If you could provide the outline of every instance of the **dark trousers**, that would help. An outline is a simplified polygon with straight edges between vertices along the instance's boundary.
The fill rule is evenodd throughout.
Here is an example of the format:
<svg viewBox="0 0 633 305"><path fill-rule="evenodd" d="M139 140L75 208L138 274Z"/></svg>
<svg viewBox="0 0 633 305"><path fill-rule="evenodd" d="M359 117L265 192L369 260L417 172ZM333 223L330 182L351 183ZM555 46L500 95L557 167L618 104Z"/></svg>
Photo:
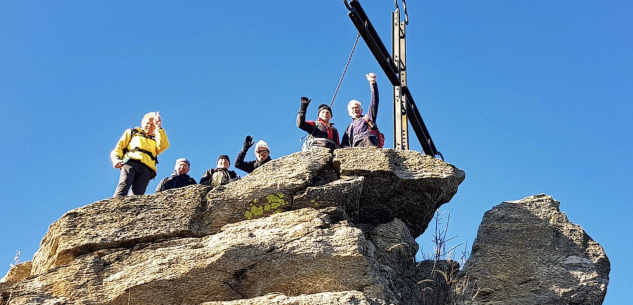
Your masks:
<svg viewBox="0 0 633 305"><path fill-rule="evenodd" d="M113 197L118 197L127 196L131 187L132 195L143 195L145 192L150 180L154 177L153 171L136 160L129 160L120 170L120 176L118 184Z"/></svg>

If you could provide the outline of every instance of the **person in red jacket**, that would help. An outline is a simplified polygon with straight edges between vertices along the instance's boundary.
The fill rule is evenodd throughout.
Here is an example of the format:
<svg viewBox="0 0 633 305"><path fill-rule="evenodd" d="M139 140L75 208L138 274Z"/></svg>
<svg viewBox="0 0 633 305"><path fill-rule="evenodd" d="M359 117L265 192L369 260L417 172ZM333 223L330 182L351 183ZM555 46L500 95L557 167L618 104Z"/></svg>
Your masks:
<svg viewBox="0 0 633 305"><path fill-rule="evenodd" d="M317 121L306 121L305 118L307 108L311 100L305 96L301 98L301 106L297 116L296 123L298 128L308 133L307 139L303 150L307 150L313 147L327 147L332 151L340 146L339 135L337 130L330 121L333 115L330 107L325 104L321 104L318 108L318 117Z"/></svg>

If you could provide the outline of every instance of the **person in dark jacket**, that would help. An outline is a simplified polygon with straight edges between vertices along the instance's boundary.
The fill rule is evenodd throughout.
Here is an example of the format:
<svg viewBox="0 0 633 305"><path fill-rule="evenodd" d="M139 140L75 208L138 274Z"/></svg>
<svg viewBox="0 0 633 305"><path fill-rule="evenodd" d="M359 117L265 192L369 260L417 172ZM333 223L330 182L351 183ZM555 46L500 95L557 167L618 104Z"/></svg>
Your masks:
<svg viewBox="0 0 633 305"><path fill-rule="evenodd" d="M226 155L219 155L215 169L209 169L205 172L200 180L199 184L204 185L218 186L227 184L240 178L235 171L228 170L230 163L230 158Z"/></svg>
<svg viewBox="0 0 633 305"><path fill-rule="evenodd" d="M375 134L370 132L370 129L374 128L377 116L379 101L379 97L375 73L369 73L366 76L370 84L371 92L371 100L367 114L363 115L363 110L359 101L355 100L351 100L348 104L347 109L352 121L346 130L342 138L341 145L343 147L359 147L378 146L378 138Z"/></svg>
<svg viewBox="0 0 633 305"><path fill-rule="evenodd" d="M327 147L332 151L340 146L338 130L329 122L333 115L330 107L325 104L321 104L318 108L318 117L317 121L306 121L305 118L307 108L311 100L306 97L301 97L301 106L297 116L296 123L298 128L308 133L305 150L315 147Z"/></svg>
<svg viewBox="0 0 633 305"><path fill-rule="evenodd" d="M253 140L252 136L248 135L245 140L243 147L239 152L236 159L235 167L249 173L253 172L257 168L271 160L270 155L270 151L268 146L266 142L262 140L258 141L255 147L255 152L256 160L252 161L244 161L246 154L248 150L253 144L252 140Z"/></svg>
<svg viewBox="0 0 633 305"><path fill-rule="evenodd" d="M171 189L183 187L194 184L197 184L195 180L188 175L190 168L190 162L185 158L181 158L176 160L175 169L171 176L165 178L161 180L156 189L154 193Z"/></svg>

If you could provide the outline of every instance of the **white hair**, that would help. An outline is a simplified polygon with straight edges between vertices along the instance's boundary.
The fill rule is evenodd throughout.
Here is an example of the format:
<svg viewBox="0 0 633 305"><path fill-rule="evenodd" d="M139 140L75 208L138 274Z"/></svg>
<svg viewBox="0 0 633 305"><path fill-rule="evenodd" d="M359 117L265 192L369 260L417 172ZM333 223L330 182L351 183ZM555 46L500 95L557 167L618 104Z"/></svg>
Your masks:
<svg viewBox="0 0 633 305"><path fill-rule="evenodd" d="M143 116L142 121L143 122L149 119L150 118L155 118L156 116L156 112L151 112L147 113Z"/></svg>
<svg viewBox="0 0 633 305"><path fill-rule="evenodd" d="M352 104L357 104L361 105L361 109L362 107L361 102L357 100L350 100L350 101L347 106L348 110L350 108Z"/></svg>

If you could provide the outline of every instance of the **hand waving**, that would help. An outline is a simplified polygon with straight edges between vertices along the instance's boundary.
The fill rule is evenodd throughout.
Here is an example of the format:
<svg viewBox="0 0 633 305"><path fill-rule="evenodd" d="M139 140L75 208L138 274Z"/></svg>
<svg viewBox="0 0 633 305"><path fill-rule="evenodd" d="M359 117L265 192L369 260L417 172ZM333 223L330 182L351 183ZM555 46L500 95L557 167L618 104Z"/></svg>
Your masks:
<svg viewBox="0 0 633 305"><path fill-rule="evenodd" d="M156 114L154 118L154 124L157 130L161 128L162 128L162 120L160 116L160 112L158 111L156 111Z"/></svg>
<svg viewBox="0 0 633 305"><path fill-rule="evenodd" d="M253 138L253 137L249 135L247 136L246 136L243 146L244 148L249 149L254 143L252 142Z"/></svg>

